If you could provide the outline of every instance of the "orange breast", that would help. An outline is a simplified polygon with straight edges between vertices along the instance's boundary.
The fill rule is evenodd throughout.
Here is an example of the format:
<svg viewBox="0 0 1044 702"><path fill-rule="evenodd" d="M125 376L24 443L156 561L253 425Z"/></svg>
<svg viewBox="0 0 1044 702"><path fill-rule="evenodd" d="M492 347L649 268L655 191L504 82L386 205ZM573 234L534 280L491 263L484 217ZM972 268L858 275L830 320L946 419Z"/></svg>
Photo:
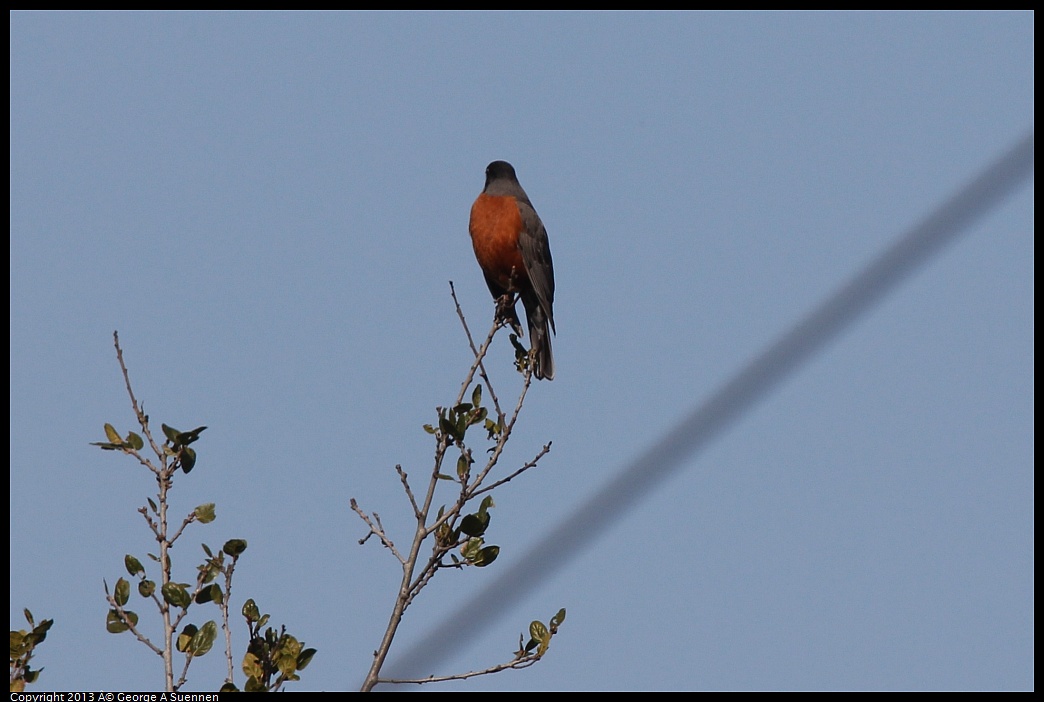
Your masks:
<svg viewBox="0 0 1044 702"><path fill-rule="evenodd" d="M517 281L527 278L518 242L518 238L523 226L520 214L514 198L507 196L491 196L481 193L472 207L469 228L476 257L483 271L505 289L517 287ZM516 282L515 286L510 285L513 270Z"/></svg>

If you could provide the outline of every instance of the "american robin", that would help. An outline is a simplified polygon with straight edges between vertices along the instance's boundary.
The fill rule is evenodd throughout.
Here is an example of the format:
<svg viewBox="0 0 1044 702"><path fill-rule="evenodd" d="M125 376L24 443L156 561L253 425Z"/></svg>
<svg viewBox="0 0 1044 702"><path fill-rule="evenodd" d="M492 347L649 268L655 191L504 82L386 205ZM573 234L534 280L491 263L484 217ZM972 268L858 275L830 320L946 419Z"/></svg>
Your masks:
<svg viewBox="0 0 1044 702"><path fill-rule="evenodd" d="M469 229L477 259L491 293L498 302L498 315L504 317L521 336L521 327L514 305L513 293L518 293L525 308L533 353L533 373L539 379L553 379L555 370L549 333L555 330L552 308L555 288L552 258L545 228L518 180L514 168L506 161L494 161L486 167L484 189L472 206Z"/></svg>

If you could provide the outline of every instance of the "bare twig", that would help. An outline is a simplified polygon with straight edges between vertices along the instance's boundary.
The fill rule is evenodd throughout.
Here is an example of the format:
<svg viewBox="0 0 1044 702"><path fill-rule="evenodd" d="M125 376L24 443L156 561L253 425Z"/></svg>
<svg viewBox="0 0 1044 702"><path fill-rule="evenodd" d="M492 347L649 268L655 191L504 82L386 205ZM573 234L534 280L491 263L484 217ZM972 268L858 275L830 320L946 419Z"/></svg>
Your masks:
<svg viewBox="0 0 1044 702"><path fill-rule="evenodd" d="M492 666L483 670L473 671L465 673L440 676L430 676L426 678L410 679L380 678L377 682L389 684L420 684L458 680L464 680L478 676L487 675L511 669L524 669L530 667L540 660L540 656L533 654L529 654L509 662Z"/></svg>
<svg viewBox="0 0 1044 702"><path fill-rule="evenodd" d="M114 330L114 343L117 355L117 359L122 372L129 398L130 398L135 416L139 424L153 451L162 459L164 454L159 445L156 444L151 434L148 417L134 395L127 367L124 361L122 349L119 343L118 332ZM158 472L151 464L147 463L154 472Z"/></svg>
<svg viewBox="0 0 1044 702"><path fill-rule="evenodd" d="M538 461L550 451L551 445L549 441L533 459L516 470L507 476L494 482L489 485L476 490L471 493L471 497L475 497L484 493L489 492L498 487L511 481L511 480L537 465Z"/></svg>
<svg viewBox="0 0 1044 702"><path fill-rule="evenodd" d="M178 539L188 525L196 521L196 515L193 510L183 521L176 533L168 540L170 545L173 545Z"/></svg>
<svg viewBox="0 0 1044 702"><path fill-rule="evenodd" d="M405 564L405 560L396 548L394 544L386 534L376 512L373 515L375 520L371 520L367 514L359 507L355 499L351 497L350 504L351 509L357 513L366 524L370 530L366 537L359 541L360 545L364 544L367 539L371 536L377 536L384 546L390 550L401 563Z"/></svg>
<svg viewBox="0 0 1044 702"><path fill-rule="evenodd" d="M481 353L476 349L474 341L460 305L455 293L455 289L452 281L449 282L450 288L456 311L466 335L468 342L473 354L479 361L479 371L488 392L496 410L498 422L503 423L504 416L501 410L498 399L494 391L490 382L483 363L480 361L485 354L485 349ZM493 333L501 326L507 323L503 321L495 320Z"/></svg>
<svg viewBox="0 0 1044 702"><path fill-rule="evenodd" d="M401 465L396 464L396 470L400 478L402 484L413 509L415 516L420 516L419 509L409 484L407 475L403 470Z"/></svg>
<svg viewBox="0 0 1044 702"><path fill-rule="evenodd" d="M184 685L187 680L187 671L194 657L191 652L186 652L184 666L180 676L174 687L175 691L179 690L182 685Z"/></svg>

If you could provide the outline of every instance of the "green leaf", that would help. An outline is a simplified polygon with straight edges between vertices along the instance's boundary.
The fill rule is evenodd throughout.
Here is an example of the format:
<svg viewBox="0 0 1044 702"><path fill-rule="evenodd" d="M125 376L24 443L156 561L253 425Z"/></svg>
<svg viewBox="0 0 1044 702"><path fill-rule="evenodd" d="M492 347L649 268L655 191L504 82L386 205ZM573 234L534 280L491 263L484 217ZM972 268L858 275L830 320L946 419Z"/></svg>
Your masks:
<svg viewBox="0 0 1044 702"><path fill-rule="evenodd" d="M117 582L114 589L113 598L117 605L121 607L126 604L129 599L130 585L128 581L121 577Z"/></svg>
<svg viewBox="0 0 1044 702"><path fill-rule="evenodd" d="M185 610L191 603L191 598L185 586L181 584L172 582L168 582L161 587L161 593L165 601L171 605Z"/></svg>
<svg viewBox="0 0 1044 702"><path fill-rule="evenodd" d="M231 539L225 543L222 550L228 555L233 557L237 557L245 551L247 547L247 541L242 539Z"/></svg>
<svg viewBox="0 0 1044 702"><path fill-rule="evenodd" d="M210 560L198 567L201 575L201 582L204 584L210 584L221 572L221 564L223 560L224 554L221 554L220 558Z"/></svg>
<svg viewBox="0 0 1044 702"><path fill-rule="evenodd" d="M116 610L112 609L107 613L106 624L106 629L111 633L120 633L128 631L129 627L120 616ZM124 614L131 624L136 626L138 621L138 616L133 611L124 610Z"/></svg>
<svg viewBox="0 0 1044 702"><path fill-rule="evenodd" d="M149 598L154 594L156 585L154 581L145 579L139 582L138 587L139 594L143 597Z"/></svg>
<svg viewBox="0 0 1044 702"><path fill-rule="evenodd" d="M142 565L138 559L132 555L125 555L125 567L130 575L133 576L146 573Z"/></svg>
<svg viewBox="0 0 1044 702"><path fill-rule="evenodd" d="M177 443L183 446L186 446L198 440L199 436L207 427L206 426L202 426L190 431L177 434Z"/></svg>
<svg viewBox="0 0 1044 702"><path fill-rule="evenodd" d="M196 507L194 511L195 518L202 523L206 524L214 521L216 517L215 507L215 503L206 503ZM187 452L190 449L186 449Z"/></svg>
<svg viewBox="0 0 1044 702"><path fill-rule="evenodd" d="M162 431L168 440L173 444L177 444L179 442L177 440L178 436L181 432L165 424L161 424Z"/></svg>
<svg viewBox="0 0 1044 702"><path fill-rule="evenodd" d="M488 514L469 514L462 518L459 529L465 534L471 537L483 536L490 522L490 518Z"/></svg>
<svg viewBox="0 0 1044 702"><path fill-rule="evenodd" d="M118 446L123 444L123 441L116 429L111 424L107 423L104 426L104 430L107 438L111 443Z"/></svg>
<svg viewBox="0 0 1044 702"><path fill-rule="evenodd" d="M475 407L479 407L481 405L482 391L482 387L480 383L476 383L472 395L472 403Z"/></svg>
<svg viewBox="0 0 1044 702"><path fill-rule="evenodd" d="M297 658L297 670L304 670L317 652L317 649L311 648L301 651Z"/></svg>
<svg viewBox="0 0 1044 702"><path fill-rule="evenodd" d="M45 619L38 625L33 628L32 635L36 644L43 642L46 638L47 633L55 621L51 619Z"/></svg>
<svg viewBox="0 0 1044 702"><path fill-rule="evenodd" d="M147 498L147 500L154 514L158 514L158 509L156 504L151 498Z"/></svg>
<svg viewBox="0 0 1044 702"><path fill-rule="evenodd" d="M480 508L478 514L481 516L485 515L488 509L495 507L492 495L488 495L484 497L480 504Z"/></svg>
<svg viewBox="0 0 1044 702"><path fill-rule="evenodd" d="M141 450L144 446L144 442L141 436L133 432L130 432L125 443L135 450Z"/></svg>
<svg viewBox="0 0 1044 702"><path fill-rule="evenodd" d="M539 642L544 642L550 638L549 632L546 626L542 622L534 620L530 625L529 630L531 637Z"/></svg>
<svg viewBox="0 0 1044 702"><path fill-rule="evenodd" d="M445 417L440 417L439 428L443 433L448 435L456 441L460 441L462 437L456 424Z"/></svg>
<svg viewBox="0 0 1044 702"><path fill-rule="evenodd" d="M471 537L461 548L461 554L467 561L472 562L474 561L483 545L483 540L479 537Z"/></svg>
<svg viewBox="0 0 1044 702"><path fill-rule="evenodd" d="M248 652L244 657L242 667L244 674L251 678L260 678L263 674L263 670L259 659L255 654Z"/></svg>
<svg viewBox="0 0 1044 702"><path fill-rule="evenodd" d="M565 620L566 616L566 612L565 608L561 608L551 619L551 624L552 628L556 628L560 626Z"/></svg>
<svg viewBox="0 0 1044 702"><path fill-rule="evenodd" d="M193 637L190 646L195 656L203 656L211 649L216 638L218 630L215 622L212 620L205 623Z"/></svg>
<svg viewBox="0 0 1044 702"><path fill-rule="evenodd" d="M193 638L198 632L198 628L192 624L188 624L177 637L176 644L176 650L182 653L189 652Z"/></svg>
<svg viewBox="0 0 1044 702"><path fill-rule="evenodd" d="M471 459L467 454L462 452L457 462L457 472L458 478L462 481L466 480L467 476L469 475L470 467L473 461Z"/></svg>
<svg viewBox="0 0 1044 702"><path fill-rule="evenodd" d="M220 605L223 596L220 586L215 583L207 587L201 588L196 596L195 600L197 604L202 604L212 601Z"/></svg>
<svg viewBox="0 0 1044 702"><path fill-rule="evenodd" d="M244 684L244 692L266 692L268 691L264 684L256 677L250 676Z"/></svg>
<svg viewBox="0 0 1044 702"><path fill-rule="evenodd" d="M498 546L487 546L479 551L477 555L472 562L479 567L484 567L489 565L497 558L500 550Z"/></svg>
<svg viewBox="0 0 1044 702"><path fill-rule="evenodd" d="M196 451L188 447L183 447L180 454L181 468L185 474L189 473L193 468L196 462Z"/></svg>
<svg viewBox="0 0 1044 702"><path fill-rule="evenodd" d="M423 429L428 433L433 435L436 434L436 430L432 425L428 424L424 424Z"/></svg>
<svg viewBox="0 0 1044 702"><path fill-rule="evenodd" d="M288 634L280 640L280 648L276 662L281 673L285 676L289 677L293 675L297 668L297 658L301 651L302 646L295 637Z"/></svg>
<svg viewBox="0 0 1044 702"><path fill-rule="evenodd" d="M435 533L436 541L441 545L447 545L457 540L453 534L453 532L447 523L442 523L436 528Z"/></svg>
<svg viewBox="0 0 1044 702"><path fill-rule="evenodd" d="M242 613L248 622L257 622L260 618L260 613L255 601L251 598L245 602L242 608ZM244 669L244 672L248 675L252 674Z"/></svg>

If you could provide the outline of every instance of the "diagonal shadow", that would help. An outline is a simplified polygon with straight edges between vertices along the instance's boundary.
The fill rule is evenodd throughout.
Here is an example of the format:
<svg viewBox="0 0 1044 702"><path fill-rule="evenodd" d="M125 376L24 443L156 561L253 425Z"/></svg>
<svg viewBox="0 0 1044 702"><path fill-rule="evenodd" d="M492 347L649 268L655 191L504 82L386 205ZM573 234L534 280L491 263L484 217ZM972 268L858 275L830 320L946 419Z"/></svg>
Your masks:
<svg viewBox="0 0 1044 702"><path fill-rule="evenodd" d="M483 628L511 612L509 605L524 593L547 581L566 557L573 558L667 478L678 471L695 454L855 322L860 317L1031 177L1034 170L1034 136L1032 130L983 172L906 233L886 251L744 367L658 441L628 464L605 486L532 547L521 558L399 656L388 662L382 678L415 678L427 676Z"/></svg>

